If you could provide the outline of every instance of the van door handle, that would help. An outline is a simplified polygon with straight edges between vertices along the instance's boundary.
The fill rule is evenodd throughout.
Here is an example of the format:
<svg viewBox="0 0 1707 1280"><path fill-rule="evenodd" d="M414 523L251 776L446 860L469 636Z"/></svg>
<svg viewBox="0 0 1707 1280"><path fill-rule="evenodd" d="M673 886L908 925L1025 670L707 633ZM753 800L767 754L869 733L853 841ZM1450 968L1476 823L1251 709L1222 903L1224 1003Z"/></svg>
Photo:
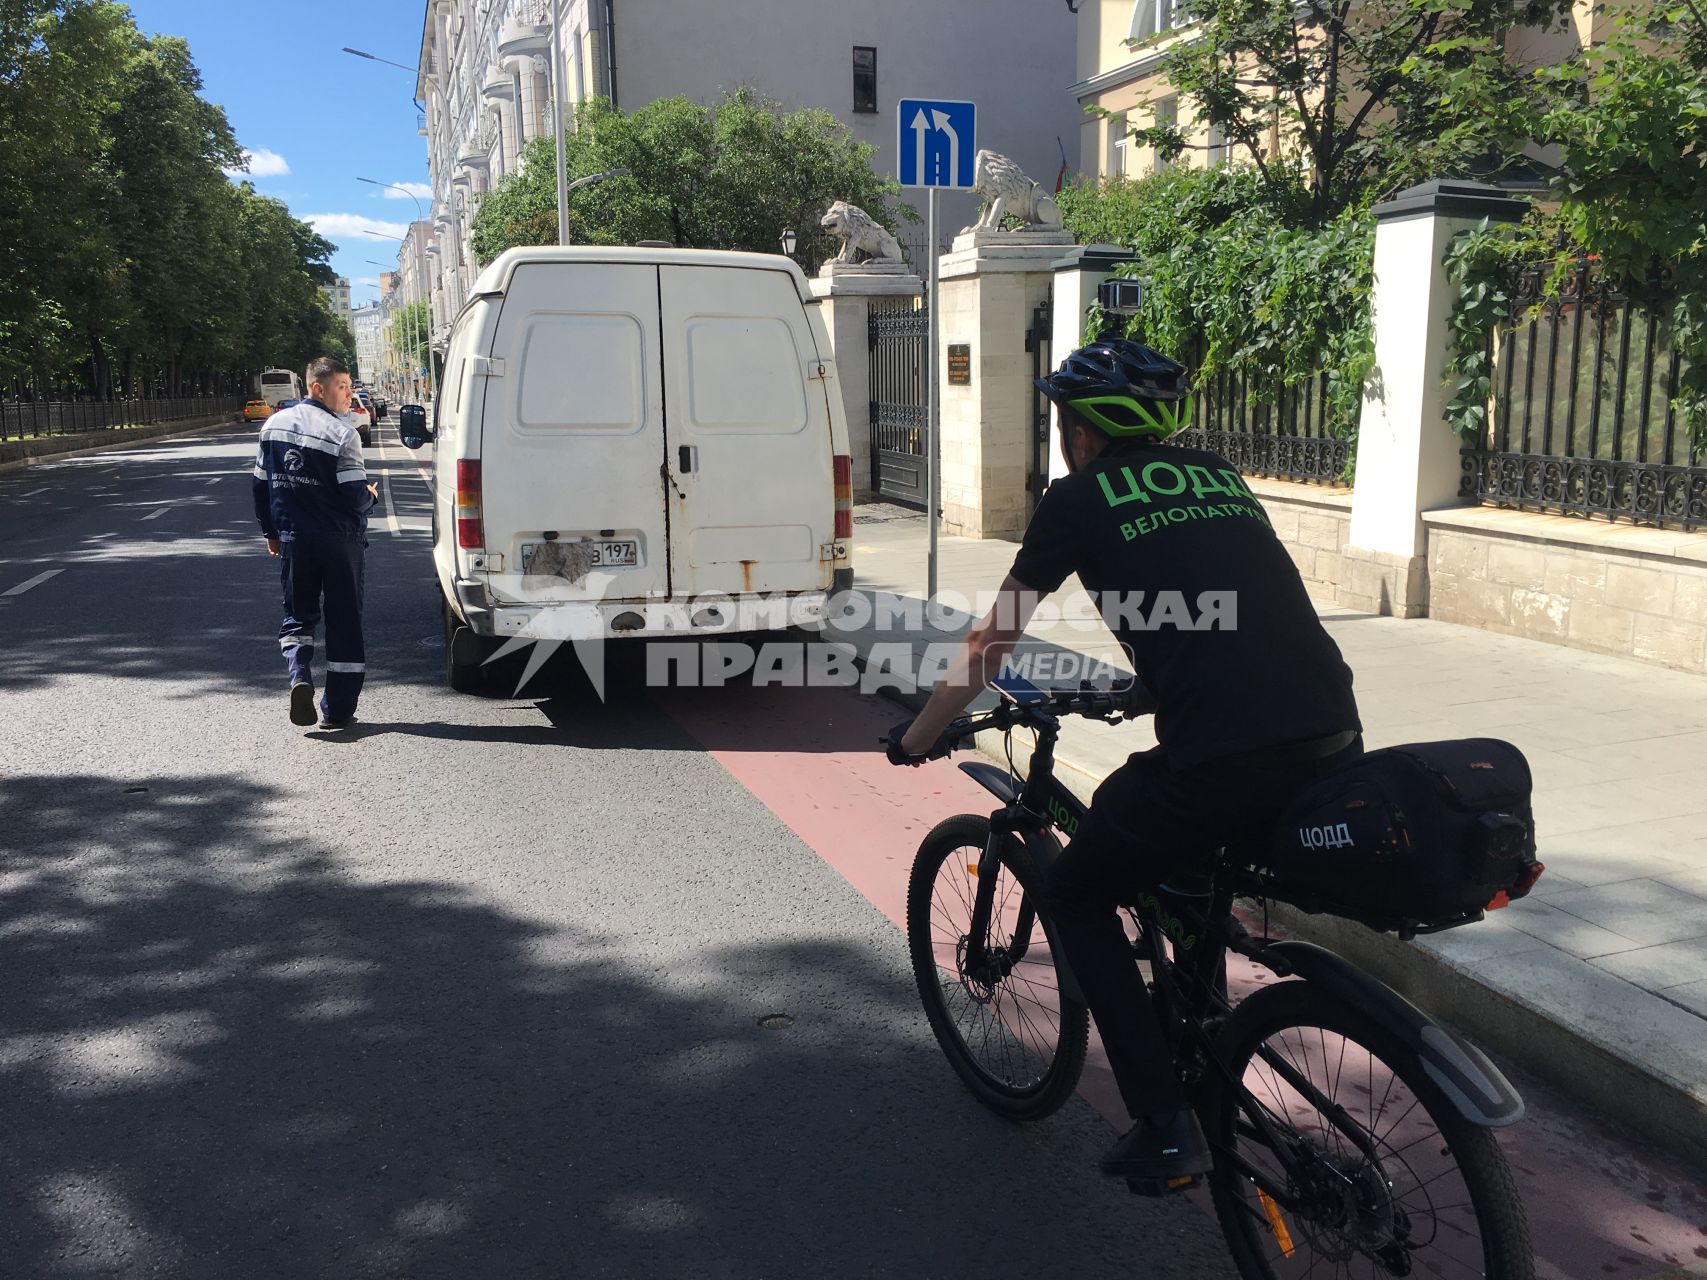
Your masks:
<svg viewBox="0 0 1707 1280"><path fill-rule="evenodd" d="M697 468L697 446L681 445L678 449L678 469L681 474L688 474L694 472Z"/></svg>

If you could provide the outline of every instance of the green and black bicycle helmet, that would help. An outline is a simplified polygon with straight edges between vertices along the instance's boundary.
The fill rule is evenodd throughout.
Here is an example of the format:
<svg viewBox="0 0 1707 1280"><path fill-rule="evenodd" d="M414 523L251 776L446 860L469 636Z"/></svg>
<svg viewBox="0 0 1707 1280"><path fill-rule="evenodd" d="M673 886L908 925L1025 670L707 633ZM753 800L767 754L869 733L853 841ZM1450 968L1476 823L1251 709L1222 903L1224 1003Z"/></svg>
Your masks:
<svg viewBox="0 0 1707 1280"><path fill-rule="evenodd" d="M1190 425L1190 380L1184 367L1153 349L1130 339L1111 338L1095 341L1069 354L1057 370L1034 383L1058 407L1067 408L1112 439L1165 438Z"/></svg>

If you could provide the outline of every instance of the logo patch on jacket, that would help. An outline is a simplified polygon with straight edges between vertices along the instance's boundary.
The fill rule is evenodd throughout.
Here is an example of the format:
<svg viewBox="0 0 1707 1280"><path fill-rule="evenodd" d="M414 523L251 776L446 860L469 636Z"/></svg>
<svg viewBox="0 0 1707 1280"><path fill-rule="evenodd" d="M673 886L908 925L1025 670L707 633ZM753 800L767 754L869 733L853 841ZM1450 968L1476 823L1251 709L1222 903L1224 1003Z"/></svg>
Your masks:
<svg viewBox="0 0 1707 1280"><path fill-rule="evenodd" d="M283 464L288 470L295 471L300 470L304 464L303 456L297 448L290 448L284 453Z"/></svg>

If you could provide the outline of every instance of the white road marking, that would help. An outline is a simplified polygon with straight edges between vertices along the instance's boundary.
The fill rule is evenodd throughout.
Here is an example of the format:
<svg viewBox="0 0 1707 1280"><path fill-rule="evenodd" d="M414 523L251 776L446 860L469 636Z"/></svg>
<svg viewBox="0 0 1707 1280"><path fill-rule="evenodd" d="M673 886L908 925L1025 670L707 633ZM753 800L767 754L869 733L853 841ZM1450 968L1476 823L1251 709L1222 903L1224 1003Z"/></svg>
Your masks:
<svg viewBox="0 0 1707 1280"><path fill-rule="evenodd" d="M391 464L393 460L383 428L379 428L378 437L380 459L386 464L380 475L380 484L386 515L387 528L395 537L402 537L403 531L395 510L390 483Z"/></svg>
<svg viewBox="0 0 1707 1280"><path fill-rule="evenodd" d="M44 572L10 589L0 593L0 597L11 597L18 596L45 582L63 572L63 569L53 569Z"/></svg>
<svg viewBox="0 0 1707 1280"><path fill-rule="evenodd" d="M216 476L209 479L205 482L205 486L211 486L219 484L225 477Z"/></svg>
<svg viewBox="0 0 1707 1280"><path fill-rule="evenodd" d="M163 506L140 518L145 521L156 519L168 513L170 507Z"/></svg>
<svg viewBox="0 0 1707 1280"><path fill-rule="evenodd" d="M51 486L46 486L18 496L24 498L28 498L36 496L40 494L48 492Z"/></svg>

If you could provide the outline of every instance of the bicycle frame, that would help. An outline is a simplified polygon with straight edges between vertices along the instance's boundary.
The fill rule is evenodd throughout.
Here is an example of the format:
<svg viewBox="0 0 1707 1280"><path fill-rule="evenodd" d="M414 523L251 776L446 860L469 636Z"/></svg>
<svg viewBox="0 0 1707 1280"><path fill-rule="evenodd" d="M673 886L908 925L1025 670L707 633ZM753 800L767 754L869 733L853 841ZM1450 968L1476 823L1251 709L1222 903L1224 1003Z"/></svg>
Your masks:
<svg viewBox="0 0 1707 1280"><path fill-rule="evenodd" d="M1231 912L1235 895L1261 893L1260 882L1223 864L1206 873L1204 888L1161 886L1129 908L1139 928L1133 961L1147 960L1164 1035L1193 1095L1204 1071L1218 1071L1234 1091L1245 1125L1277 1158L1286 1177L1279 1179L1241 1157L1235 1149L1216 1153L1284 1209L1302 1209L1295 1192L1307 1160L1319 1166L1216 1053L1214 1026L1232 1012L1226 977L1227 951L1234 951L1284 977L1297 975L1319 984L1401 1034L1416 1049L1430 1075L1465 1116L1480 1125L1509 1125L1524 1114L1521 1099L1480 1051L1436 1025L1396 993L1328 951L1307 944L1251 938ZM980 863L966 961L966 972L979 981L999 982L1025 957L1037 909L1025 892L1012 945L993 956L987 942L1005 840L1016 838L1032 853L1033 866L1045 873L1060 849L1056 831L1071 838L1080 828L1089 808L1052 776L1059 721L1035 706L1003 707L965 729L1030 727L1038 733L1024 781L991 764L961 764L966 772L1005 803L991 815L991 833ZM1266 1043L1257 1052L1270 1068L1377 1166L1379 1155L1365 1130ZM1058 960L1063 995L1082 1002L1082 991L1064 960Z"/></svg>

